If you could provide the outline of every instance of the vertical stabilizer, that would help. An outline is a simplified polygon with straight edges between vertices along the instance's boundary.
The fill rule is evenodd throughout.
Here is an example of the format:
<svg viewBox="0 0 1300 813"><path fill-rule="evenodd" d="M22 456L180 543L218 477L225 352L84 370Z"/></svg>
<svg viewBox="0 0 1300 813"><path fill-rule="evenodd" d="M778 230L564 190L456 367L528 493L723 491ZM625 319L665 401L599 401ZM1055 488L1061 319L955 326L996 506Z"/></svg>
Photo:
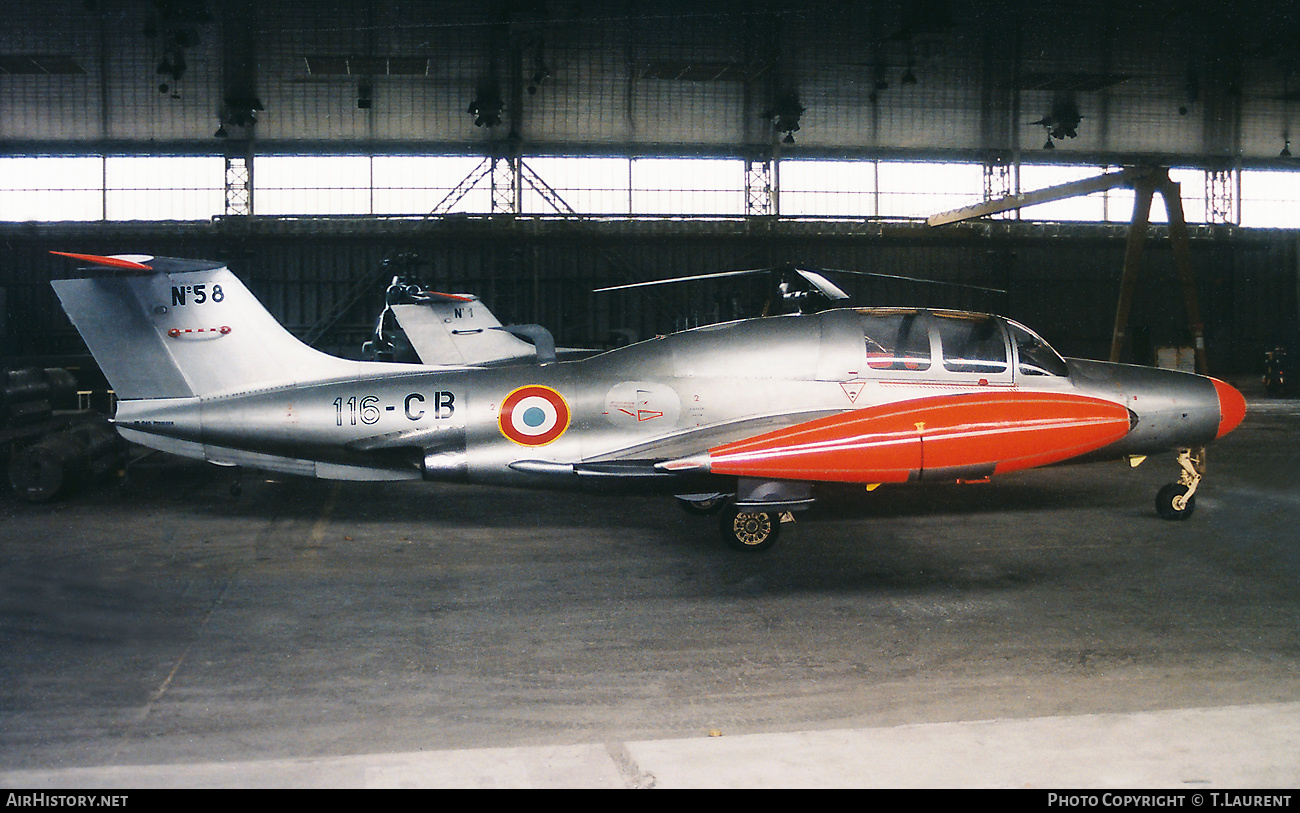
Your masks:
<svg viewBox="0 0 1300 813"><path fill-rule="evenodd" d="M212 262L135 256L100 258L76 255L94 263L93 276L51 282L64 308L120 399L187 397L294 384L356 374L361 363L333 357L310 348L284 329L224 265Z"/></svg>
<svg viewBox="0 0 1300 813"><path fill-rule="evenodd" d="M468 295L431 295L427 300L416 304L392 304L390 309L423 364L475 365L512 360L530 360L535 355L533 346L505 331L500 322L478 298Z"/></svg>

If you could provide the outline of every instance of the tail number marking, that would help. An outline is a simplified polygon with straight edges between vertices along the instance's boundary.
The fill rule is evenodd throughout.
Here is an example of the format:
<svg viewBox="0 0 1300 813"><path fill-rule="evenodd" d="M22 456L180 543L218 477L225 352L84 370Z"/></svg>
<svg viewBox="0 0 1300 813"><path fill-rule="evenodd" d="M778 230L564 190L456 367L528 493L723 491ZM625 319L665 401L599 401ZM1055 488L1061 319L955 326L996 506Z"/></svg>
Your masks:
<svg viewBox="0 0 1300 813"><path fill-rule="evenodd" d="M344 426L346 420L348 425L355 426L359 423L366 425L376 424L385 412L396 412L397 406L381 404L379 396L369 395L359 397L354 395L345 399L342 395L334 400L336 426ZM433 394L433 405L432 414L435 419L449 419L455 411L455 394L448 391L438 391ZM410 393L403 398L403 408L405 416L409 421L419 421L426 415L425 396L419 393Z"/></svg>
<svg viewBox="0 0 1300 813"><path fill-rule="evenodd" d="M208 301L219 303L224 300L224 292L220 284L213 284L209 292L207 283L203 283L190 286L175 286L171 287L173 306L186 306L192 297L193 304L202 304Z"/></svg>

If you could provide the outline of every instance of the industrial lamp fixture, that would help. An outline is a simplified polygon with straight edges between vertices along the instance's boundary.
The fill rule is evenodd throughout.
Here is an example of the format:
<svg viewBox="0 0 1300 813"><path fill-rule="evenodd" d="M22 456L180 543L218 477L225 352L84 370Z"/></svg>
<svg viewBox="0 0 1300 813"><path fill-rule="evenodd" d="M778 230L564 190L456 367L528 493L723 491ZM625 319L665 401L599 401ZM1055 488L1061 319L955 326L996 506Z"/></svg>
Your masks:
<svg viewBox="0 0 1300 813"><path fill-rule="evenodd" d="M480 88L468 107L467 112L475 117L475 126L492 128L501 124L504 105L499 93L494 87Z"/></svg>
<svg viewBox="0 0 1300 813"><path fill-rule="evenodd" d="M214 138L227 138L230 134L226 127L234 127L249 130L256 124L258 112L265 109L258 97L229 96L225 100L219 115L219 127L214 133Z"/></svg>
<svg viewBox="0 0 1300 813"><path fill-rule="evenodd" d="M906 67L906 69L901 78L900 81L902 85L915 85L918 81L914 69L914 63L911 57L909 57Z"/></svg>
<svg viewBox="0 0 1300 813"><path fill-rule="evenodd" d="M155 71L162 78L156 88L162 94L170 94L173 99L180 98L179 83L187 68L186 51L198 45L201 41L199 29L215 21L204 0L186 0L182 3L175 0L153 0L147 14L142 32L147 39L161 39L163 52Z"/></svg>
<svg viewBox="0 0 1300 813"><path fill-rule="evenodd" d="M540 85L552 76L552 73L548 67L539 60L527 88L527 92L531 95L535 95Z"/></svg>
<svg viewBox="0 0 1300 813"><path fill-rule="evenodd" d="M1077 105L1072 96L1062 96L1055 99L1049 114L1030 124L1034 125L1043 126L1047 133L1047 140L1042 149L1055 149L1053 139L1076 138L1082 118Z"/></svg>
<svg viewBox="0 0 1300 813"><path fill-rule="evenodd" d="M770 119L776 132L785 134L782 142L786 144L795 144L793 133L800 130L800 117L807 109L800 104L796 93L789 93L782 96L773 107L764 113L762 117Z"/></svg>

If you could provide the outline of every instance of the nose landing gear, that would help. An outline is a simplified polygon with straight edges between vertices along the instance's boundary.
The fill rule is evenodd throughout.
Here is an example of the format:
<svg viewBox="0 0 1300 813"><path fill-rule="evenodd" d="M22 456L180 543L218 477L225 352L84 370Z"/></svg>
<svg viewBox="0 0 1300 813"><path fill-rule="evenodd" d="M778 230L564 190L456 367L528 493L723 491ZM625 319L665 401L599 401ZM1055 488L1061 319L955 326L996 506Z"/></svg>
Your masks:
<svg viewBox="0 0 1300 813"><path fill-rule="evenodd" d="M1191 516L1195 507L1195 492L1206 470L1206 450L1202 447L1194 449L1181 449L1178 453L1178 462L1182 470L1178 482L1167 484L1159 490L1155 501L1157 513L1163 518L1169 520L1184 520Z"/></svg>

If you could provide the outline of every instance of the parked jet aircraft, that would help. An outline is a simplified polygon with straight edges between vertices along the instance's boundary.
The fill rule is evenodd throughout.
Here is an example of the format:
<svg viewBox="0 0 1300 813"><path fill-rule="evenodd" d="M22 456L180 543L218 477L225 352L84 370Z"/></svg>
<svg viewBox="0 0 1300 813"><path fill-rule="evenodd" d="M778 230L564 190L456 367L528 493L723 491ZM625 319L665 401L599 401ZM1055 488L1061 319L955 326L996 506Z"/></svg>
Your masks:
<svg viewBox="0 0 1300 813"><path fill-rule="evenodd" d="M479 366L488 364L547 363L584 357L594 354L592 349L556 348L550 332L537 325L504 326L475 295L434 292L395 276L386 292L386 304L377 322L372 338L363 345L362 356L371 360L410 362L437 365Z"/></svg>
<svg viewBox="0 0 1300 813"><path fill-rule="evenodd" d="M1162 517L1187 518L1202 476L1198 449L1236 428L1246 414L1243 396L1222 381L1175 371L1062 358L1031 330L1001 317L966 312L905 309L842 309L713 325L660 337L575 361L554 361L545 353L520 363L518 344L466 361L418 365L341 359L313 350L286 332L222 263L131 255L70 255L90 264L83 277L52 282L65 309L119 397L115 424L126 439L158 450L207 461L334 479L421 479L546 488L658 490L699 509L721 508L723 537L738 550L763 550L776 541L782 516L813 504L816 484L969 481L1069 460L1118 459L1177 449L1182 474L1156 497ZM482 329L470 297L444 311L448 331Z"/></svg>

